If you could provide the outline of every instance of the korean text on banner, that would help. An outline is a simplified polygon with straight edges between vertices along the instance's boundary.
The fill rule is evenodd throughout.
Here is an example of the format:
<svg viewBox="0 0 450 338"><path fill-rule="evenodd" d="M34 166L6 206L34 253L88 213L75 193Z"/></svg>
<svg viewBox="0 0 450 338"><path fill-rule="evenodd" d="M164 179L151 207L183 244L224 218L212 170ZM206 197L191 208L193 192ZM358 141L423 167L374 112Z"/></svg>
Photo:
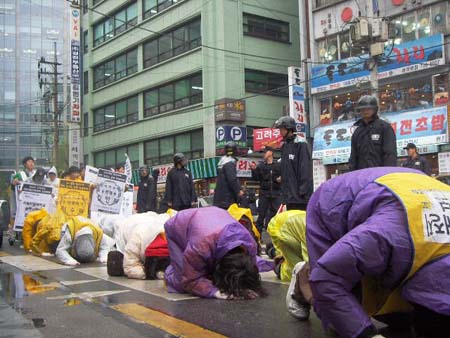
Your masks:
<svg viewBox="0 0 450 338"><path fill-rule="evenodd" d="M133 184L127 184L126 186L127 188L123 196L121 210L120 214L124 217L128 217L132 215L133 211L133 206L134 188Z"/></svg>
<svg viewBox="0 0 450 338"><path fill-rule="evenodd" d="M390 46L386 47L381 63L378 67L378 78L382 79L398 75L406 74L433 67L445 64L443 37L442 33L416 40L405 42L392 48ZM311 93L313 94L350 86L366 81L370 80L370 71L367 66L367 62L369 58L369 54L364 54L360 56L348 58L322 65L312 67Z"/></svg>
<svg viewBox="0 0 450 338"><path fill-rule="evenodd" d="M53 203L52 195L53 189L51 186L44 186L25 183L21 186L21 190L18 197L18 202L14 226L14 231L22 231L25 218L27 217L28 213L45 208L50 211Z"/></svg>
<svg viewBox="0 0 450 338"><path fill-rule="evenodd" d="M279 129L268 128L264 128L260 129L253 129L253 151L260 151L267 147L271 147L277 149L281 147L282 138L283 139Z"/></svg>
<svg viewBox="0 0 450 338"><path fill-rule="evenodd" d="M447 106L439 107L413 111L384 114L380 117L390 123L396 134L398 148L405 147L409 142L414 143L418 146L437 144L441 144L447 142L447 130L448 126L447 117ZM313 158L318 159L329 157L348 156L350 155L351 147L351 136L356 128L353 121L346 121L346 122L329 125L316 128L313 149Z"/></svg>
<svg viewBox="0 0 450 338"><path fill-rule="evenodd" d="M90 198L90 184L85 182L75 181L61 180L60 183L57 206L58 211L62 212L68 217L72 217L79 216L88 217L89 212Z"/></svg>
<svg viewBox="0 0 450 338"><path fill-rule="evenodd" d="M305 91L302 85L302 73L301 68L295 67L288 67L289 100L289 108L290 116L294 118L296 122L297 139L300 141L306 141L306 126L305 97Z"/></svg>
<svg viewBox="0 0 450 338"><path fill-rule="evenodd" d="M81 121L80 104L80 79L81 67L80 44L80 8L72 5L70 11L71 14L70 19L70 32L71 66L71 122L79 123Z"/></svg>
<svg viewBox="0 0 450 338"><path fill-rule="evenodd" d="M251 178L252 176L251 165L252 163L256 164L257 163L253 160L245 158L244 158L237 160L236 165L237 173L237 177L244 178Z"/></svg>
<svg viewBox="0 0 450 338"><path fill-rule="evenodd" d="M93 193L91 207L91 211L108 213L113 214L120 214L122 205L122 201L125 189L126 179L126 175L102 169L99 169L97 183L97 185Z"/></svg>

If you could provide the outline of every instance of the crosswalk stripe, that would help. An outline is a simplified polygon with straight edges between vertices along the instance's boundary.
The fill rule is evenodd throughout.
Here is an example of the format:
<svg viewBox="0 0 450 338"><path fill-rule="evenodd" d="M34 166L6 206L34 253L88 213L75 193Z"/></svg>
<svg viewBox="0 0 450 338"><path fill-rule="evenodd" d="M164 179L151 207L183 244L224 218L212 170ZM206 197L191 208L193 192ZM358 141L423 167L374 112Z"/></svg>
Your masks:
<svg viewBox="0 0 450 338"><path fill-rule="evenodd" d="M126 315L134 319L145 323L162 330L176 337L191 338L226 338L226 336L217 333L196 325L173 317L158 311L153 310L137 304L120 304L112 306L113 309Z"/></svg>

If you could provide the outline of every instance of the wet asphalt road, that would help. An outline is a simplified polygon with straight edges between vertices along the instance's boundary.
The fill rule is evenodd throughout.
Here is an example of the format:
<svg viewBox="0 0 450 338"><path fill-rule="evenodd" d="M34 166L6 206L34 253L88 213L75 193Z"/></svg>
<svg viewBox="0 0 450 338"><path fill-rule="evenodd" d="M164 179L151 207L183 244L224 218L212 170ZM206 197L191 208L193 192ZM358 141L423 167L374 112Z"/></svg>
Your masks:
<svg viewBox="0 0 450 338"><path fill-rule="evenodd" d="M132 338L136 337L167 338L173 337L198 338L208 337L265 338L311 338L334 337L325 333L314 314L308 322L300 322L290 316L285 309L285 295L288 287L283 284L264 282L265 287L269 293L268 297L252 301L230 301L195 299L173 301L129 288L104 280L77 284L77 281L94 280L95 278L73 269L62 269L25 272L4 263L0 263L0 311L8 311L11 319L5 320L0 319L0 337L48 337L54 338L83 337ZM123 292L95 298L85 294L78 297L71 295L85 292ZM23 255L23 251L15 247L5 247L0 255ZM405 338L411 336L406 333L400 335L384 332L387 338ZM61 285L68 281L74 285ZM13 313L19 316L11 317Z"/></svg>

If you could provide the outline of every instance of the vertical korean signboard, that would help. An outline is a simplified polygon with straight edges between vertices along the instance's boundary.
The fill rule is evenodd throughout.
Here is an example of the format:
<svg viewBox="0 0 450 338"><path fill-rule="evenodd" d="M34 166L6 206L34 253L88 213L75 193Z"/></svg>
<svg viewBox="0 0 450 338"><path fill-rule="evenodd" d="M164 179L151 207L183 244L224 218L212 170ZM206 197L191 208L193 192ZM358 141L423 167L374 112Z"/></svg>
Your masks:
<svg viewBox="0 0 450 338"><path fill-rule="evenodd" d="M306 141L306 122L305 101L305 90L302 84L301 68L295 67L289 67L288 70L289 97L289 108L290 116L294 118L296 122L297 133L297 137L299 141Z"/></svg>
<svg viewBox="0 0 450 338"><path fill-rule="evenodd" d="M81 146L81 136L80 129L81 115L80 82L81 66L80 57L81 59L80 50L80 21L81 19L79 6L77 2L73 2L70 9L70 45L71 55L70 59L71 79L71 101L70 122L71 122L69 134L69 161L70 165L80 166Z"/></svg>

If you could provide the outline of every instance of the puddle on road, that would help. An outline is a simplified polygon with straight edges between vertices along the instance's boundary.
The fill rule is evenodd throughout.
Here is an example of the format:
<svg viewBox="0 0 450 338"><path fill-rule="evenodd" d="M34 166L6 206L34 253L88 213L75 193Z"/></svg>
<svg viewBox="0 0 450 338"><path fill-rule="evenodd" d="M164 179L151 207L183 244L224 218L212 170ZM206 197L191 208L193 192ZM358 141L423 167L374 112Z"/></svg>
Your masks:
<svg viewBox="0 0 450 338"><path fill-rule="evenodd" d="M81 304L81 300L77 298L69 298L64 301L64 305L67 306L75 306Z"/></svg>

